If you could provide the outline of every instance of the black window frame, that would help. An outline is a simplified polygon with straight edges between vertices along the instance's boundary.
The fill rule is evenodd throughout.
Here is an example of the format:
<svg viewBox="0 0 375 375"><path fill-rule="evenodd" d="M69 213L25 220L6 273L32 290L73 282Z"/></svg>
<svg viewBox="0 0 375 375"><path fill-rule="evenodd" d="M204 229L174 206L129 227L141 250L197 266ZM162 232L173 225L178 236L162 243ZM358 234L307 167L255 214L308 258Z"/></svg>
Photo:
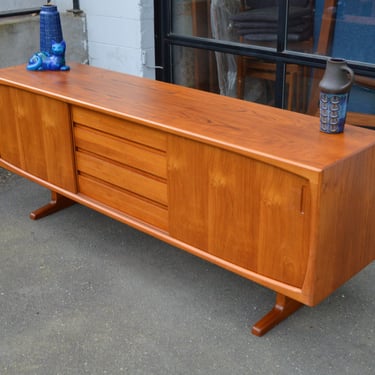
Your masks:
<svg viewBox="0 0 375 375"><path fill-rule="evenodd" d="M299 64L314 68L324 69L329 56L326 56L290 50L286 48L286 37L289 0L280 0L279 9L279 21L278 37L276 49L272 48L244 44L228 41L206 38L182 35L173 33L172 26L172 0L154 0L155 44L155 59L156 65L163 68L156 71L156 79L167 82L173 83L173 71L172 50L174 46L188 47L224 53L254 57L258 59L266 59L276 63L275 102L275 107L284 108L285 100L284 93L286 66L288 64ZM355 74L375 78L375 64L363 62L347 60L348 64L353 70Z"/></svg>

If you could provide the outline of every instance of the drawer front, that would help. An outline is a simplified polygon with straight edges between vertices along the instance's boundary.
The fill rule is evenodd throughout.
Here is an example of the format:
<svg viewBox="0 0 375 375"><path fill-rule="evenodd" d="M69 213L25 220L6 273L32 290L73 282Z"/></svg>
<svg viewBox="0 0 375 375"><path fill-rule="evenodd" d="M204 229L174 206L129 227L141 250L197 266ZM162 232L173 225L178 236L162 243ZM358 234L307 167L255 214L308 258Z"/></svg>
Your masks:
<svg viewBox="0 0 375 375"><path fill-rule="evenodd" d="M72 112L74 132L75 153L78 176L79 193L138 219L166 231L168 219L167 170L166 151L166 135L159 131L131 122L77 107L73 107Z"/></svg>
<svg viewBox="0 0 375 375"><path fill-rule="evenodd" d="M158 177L166 178L167 173L165 152L149 148L111 135L78 125L74 129L76 149L84 150L102 157L134 168Z"/></svg>
<svg viewBox="0 0 375 375"><path fill-rule="evenodd" d="M161 204L167 205L167 187L165 181L163 181L141 173L137 170L129 168L127 166L115 163L110 160L103 159L93 154L77 151L76 154L76 158L77 168L80 174L88 175L113 185Z"/></svg>
<svg viewBox="0 0 375 375"><path fill-rule="evenodd" d="M93 199L127 214L135 218L137 218L162 230L167 232L168 222L168 211L166 207L144 199L128 192L87 176L79 175L78 177L78 181L81 193Z"/></svg>
<svg viewBox="0 0 375 375"><path fill-rule="evenodd" d="M105 133L124 139L165 152L167 143L166 136L164 133L130 121L120 119L107 115L101 114L97 112L73 106L72 111L73 122L76 124L81 124Z"/></svg>

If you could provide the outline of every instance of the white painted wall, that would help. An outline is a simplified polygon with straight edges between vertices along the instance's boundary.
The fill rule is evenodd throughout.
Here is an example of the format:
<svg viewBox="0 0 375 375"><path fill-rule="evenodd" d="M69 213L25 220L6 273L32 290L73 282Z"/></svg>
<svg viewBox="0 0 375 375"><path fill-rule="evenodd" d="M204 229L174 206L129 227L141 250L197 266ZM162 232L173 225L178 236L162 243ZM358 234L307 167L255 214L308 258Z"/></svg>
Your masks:
<svg viewBox="0 0 375 375"><path fill-rule="evenodd" d="M86 13L88 42L89 60L90 65L101 67L134 75L151 78L155 78L155 73L154 69L147 66L154 66L154 35L153 0L107 0L103 1L95 0L80 0L80 8ZM51 2L58 6L60 12L72 8L73 1L69 0L55 0ZM142 52L146 52L146 61L142 60Z"/></svg>
<svg viewBox="0 0 375 375"><path fill-rule="evenodd" d="M39 7L47 2L46 0L1 0L0 7L0 11L11 11L28 8L35 8Z"/></svg>

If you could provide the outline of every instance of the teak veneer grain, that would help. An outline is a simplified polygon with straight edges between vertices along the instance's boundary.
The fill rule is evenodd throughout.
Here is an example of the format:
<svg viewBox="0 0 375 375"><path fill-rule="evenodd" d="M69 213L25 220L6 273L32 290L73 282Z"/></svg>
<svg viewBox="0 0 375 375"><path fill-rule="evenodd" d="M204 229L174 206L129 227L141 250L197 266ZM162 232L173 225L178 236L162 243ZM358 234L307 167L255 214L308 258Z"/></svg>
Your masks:
<svg viewBox="0 0 375 375"><path fill-rule="evenodd" d="M375 218L375 132L347 125L344 134L328 135L319 132L319 119L308 116L169 84L73 63L69 72L29 72L22 66L0 69L0 165L51 190L51 202L30 214L36 219L78 202L276 291L275 307L254 326L252 332L259 337L303 305L316 305L375 259L375 232L372 228Z"/></svg>

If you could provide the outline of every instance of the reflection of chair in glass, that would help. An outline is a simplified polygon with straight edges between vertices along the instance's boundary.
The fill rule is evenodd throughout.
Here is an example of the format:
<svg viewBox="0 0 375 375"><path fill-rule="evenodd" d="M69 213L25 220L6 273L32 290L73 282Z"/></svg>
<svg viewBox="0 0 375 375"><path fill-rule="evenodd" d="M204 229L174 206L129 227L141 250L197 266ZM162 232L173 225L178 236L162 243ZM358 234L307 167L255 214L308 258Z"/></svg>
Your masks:
<svg viewBox="0 0 375 375"><path fill-rule="evenodd" d="M375 114L371 114L356 112L347 112L347 122L353 125L371 128L375 128ZM375 92L375 79L370 78L356 75L355 78L355 83L359 86L361 86L374 92Z"/></svg>
<svg viewBox="0 0 375 375"><path fill-rule="evenodd" d="M267 45L276 41L278 26L278 1L241 0L241 4L242 12L236 17L234 17L234 27L238 27L241 41L254 44ZM288 39L288 45L290 49L308 52L312 51L312 7L313 5L311 0L292 0L289 14ZM237 65L237 97L243 99L245 90L245 81L247 77L251 77L265 80L269 82L274 82L276 78L276 64L253 58L239 55ZM295 64L288 64L286 70L286 84L288 89L287 100L287 109L301 111L305 111L306 84L304 78L305 68ZM249 5L252 9L248 9Z"/></svg>
<svg viewBox="0 0 375 375"><path fill-rule="evenodd" d="M316 53L324 55L330 55L334 39L334 35L336 20L336 12L338 4L338 0L325 0L324 3L321 20L321 24L316 52ZM314 115L319 115L319 89L318 84L321 79L324 71L319 69L314 69L312 77L313 83L309 102L308 113ZM375 114L370 114L355 112L348 112L347 117L347 122L353 125L375 128ZM355 84L370 90L375 90L375 79L357 75L355 77Z"/></svg>
<svg viewBox="0 0 375 375"><path fill-rule="evenodd" d="M243 99L245 95L245 83L246 77L251 77L261 79L270 82L274 82L276 79L276 64L264 61L261 61L250 57L238 56L237 81L237 97ZM287 110L294 110L298 111L302 109L300 100L303 96L302 80L303 78L303 68L293 64L289 64L286 70L286 84L288 88L287 103Z"/></svg>

